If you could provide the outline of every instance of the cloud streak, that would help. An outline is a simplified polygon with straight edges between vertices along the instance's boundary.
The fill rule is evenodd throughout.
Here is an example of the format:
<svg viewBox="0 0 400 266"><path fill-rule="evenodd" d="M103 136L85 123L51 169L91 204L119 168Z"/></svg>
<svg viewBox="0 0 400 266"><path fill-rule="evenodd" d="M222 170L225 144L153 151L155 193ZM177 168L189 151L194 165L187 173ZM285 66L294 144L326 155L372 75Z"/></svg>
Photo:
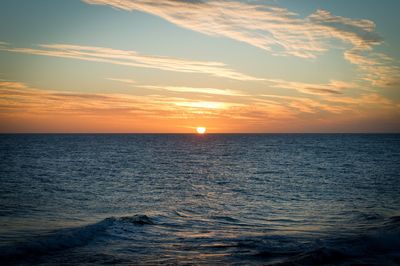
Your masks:
<svg viewBox="0 0 400 266"><path fill-rule="evenodd" d="M178 93L182 93L205 94L215 95L226 96L244 96L246 95L240 92L241 91L233 90L229 90L213 88L207 88L189 87L167 86L140 86L143 88L152 89L157 90L174 92Z"/></svg>
<svg viewBox="0 0 400 266"><path fill-rule="evenodd" d="M280 79L269 79L267 80L271 85L272 87L279 88L289 89L298 91L302 93L309 94L319 95L342 94L343 91L349 89L354 89L359 87L358 85L353 83L334 80L331 80L329 83L323 84L308 83L288 81Z"/></svg>
<svg viewBox="0 0 400 266"><path fill-rule="evenodd" d="M262 79L254 77L232 70L223 63L219 62L199 61L189 60L177 58L148 55L144 55L140 54L135 51L119 50L110 48L91 46L87 46L63 44L45 44L39 45L39 48L15 48L0 44L0 50L11 52L66 58L70 58L88 61L101 62L132 67L136 67L147 68L187 73L191 73L206 74L214 76L243 81L253 81Z"/></svg>
<svg viewBox="0 0 400 266"><path fill-rule="evenodd" d="M186 86L165 86L143 85L137 85L134 80L121 78L107 78L107 80L109 80L121 83L132 86L132 85L136 85L141 88L149 89L153 90L162 91L167 91L179 93L183 93L204 94L216 95L227 96L246 96L242 92L235 90L224 89L210 88L188 87Z"/></svg>

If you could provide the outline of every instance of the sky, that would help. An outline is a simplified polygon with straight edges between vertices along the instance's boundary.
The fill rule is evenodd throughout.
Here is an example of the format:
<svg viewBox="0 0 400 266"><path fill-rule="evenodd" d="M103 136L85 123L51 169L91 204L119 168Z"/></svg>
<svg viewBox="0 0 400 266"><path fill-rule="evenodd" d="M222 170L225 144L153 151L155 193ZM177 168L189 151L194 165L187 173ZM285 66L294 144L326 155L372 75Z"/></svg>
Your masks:
<svg viewBox="0 0 400 266"><path fill-rule="evenodd" d="M400 132L400 21L397 14L400 9L400 1L396 0L250 0L244 1L190 0L1 0L0 5L0 132L7 133L41 132L112 133L193 133L198 126L206 127L208 133L347 132Z"/></svg>

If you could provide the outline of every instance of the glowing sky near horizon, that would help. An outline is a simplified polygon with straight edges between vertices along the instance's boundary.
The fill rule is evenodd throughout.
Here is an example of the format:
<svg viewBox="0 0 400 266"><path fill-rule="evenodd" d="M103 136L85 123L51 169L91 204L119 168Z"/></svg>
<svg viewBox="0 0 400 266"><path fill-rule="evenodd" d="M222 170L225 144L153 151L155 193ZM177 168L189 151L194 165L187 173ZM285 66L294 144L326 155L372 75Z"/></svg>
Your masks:
<svg viewBox="0 0 400 266"><path fill-rule="evenodd" d="M203 125L209 133L224 132L400 132L400 37L397 33L400 26L397 13L400 8L400 2L396 0L375 1L371 0L336 1L332 0L267 0L261 1L167 0L161 1L139 0L3 0L0 4L0 132L144 132L177 133L195 132L196 126Z"/></svg>

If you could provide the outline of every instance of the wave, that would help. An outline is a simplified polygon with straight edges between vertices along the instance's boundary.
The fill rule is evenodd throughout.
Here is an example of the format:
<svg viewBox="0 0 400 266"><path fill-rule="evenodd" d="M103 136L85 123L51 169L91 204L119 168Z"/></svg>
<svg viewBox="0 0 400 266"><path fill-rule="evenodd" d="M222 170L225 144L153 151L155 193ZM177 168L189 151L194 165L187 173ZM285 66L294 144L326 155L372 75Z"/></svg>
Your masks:
<svg viewBox="0 0 400 266"><path fill-rule="evenodd" d="M273 252L266 250L260 251L255 254L256 259L272 260L275 258L282 258L276 263L271 264L276 265L362 265L366 264L371 265L400 265L400 216L395 216L389 218L384 221L382 226L350 237L333 237L320 241L316 241L314 245L292 251L288 250Z"/></svg>
<svg viewBox="0 0 400 266"><path fill-rule="evenodd" d="M96 223L80 227L62 229L43 235L36 237L24 242L21 242L11 245L0 247L0 261L5 262L14 262L31 257L35 257L53 252L85 245L95 238L104 234L107 229L118 223L127 223L139 226L154 224L154 221L146 215L135 215L131 216L128 216L116 218L117 217L110 217Z"/></svg>
<svg viewBox="0 0 400 266"><path fill-rule="evenodd" d="M399 265L400 261L400 235L392 235L382 234L384 235L365 236L347 241L332 243L292 256L281 263L279 265L344 265L362 265L366 264L371 265Z"/></svg>
<svg viewBox="0 0 400 266"><path fill-rule="evenodd" d="M163 246L154 247L154 243L158 243L179 241L179 245L183 250L195 248L197 252L208 254L228 254L235 264L250 260L250 264L297 265L324 265L329 264L350 265L357 264L392 265L400 264L400 216L395 216L377 221L373 218L374 226L369 229L350 234L339 235L339 233L326 236L321 239L302 234L297 235L269 235L245 237L241 236L230 238L213 237L205 239L187 240L176 237L175 233L182 229L186 232L193 230L192 224L177 228L175 223L162 223L163 219L141 215L119 217L110 217L96 223L80 227L63 229L10 246L0 247L0 261L7 264L36 261L38 257L67 249L83 246L90 245L105 241L107 245L115 236L124 237L127 232L132 232L144 243L124 243L128 246L139 245L142 253L134 254L138 258L144 254L149 258L153 256L156 262L156 253L152 254ZM235 218L225 216L209 216L213 221L217 221L219 226L227 222L232 227L244 229ZM134 249L126 249L125 252L113 254L119 258L129 260L129 252L138 252ZM150 226L151 230L141 230L137 227ZM123 241L133 241L128 235ZM365 216L365 220L370 220L369 216ZM174 251L168 255L173 257ZM159 225L154 228L150 225ZM159 235L163 239L158 239ZM168 250L172 246L168 245ZM166 230L161 232L157 230Z"/></svg>
<svg viewBox="0 0 400 266"><path fill-rule="evenodd" d="M138 225L151 225L155 224L153 220L151 219L146 215L135 215L133 216L128 216L119 218L119 221L127 222Z"/></svg>
<svg viewBox="0 0 400 266"><path fill-rule="evenodd" d="M223 216L213 215L215 216L210 216L211 219L222 221L230 223L239 223L240 221L240 220L227 216Z"/></svg>

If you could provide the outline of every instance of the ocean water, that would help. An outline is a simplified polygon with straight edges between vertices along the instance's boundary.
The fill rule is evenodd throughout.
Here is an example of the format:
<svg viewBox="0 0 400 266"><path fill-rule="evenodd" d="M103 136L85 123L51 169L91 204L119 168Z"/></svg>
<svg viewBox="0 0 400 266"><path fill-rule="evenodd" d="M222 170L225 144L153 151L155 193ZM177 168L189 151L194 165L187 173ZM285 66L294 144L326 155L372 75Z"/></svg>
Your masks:
<svg viewBox="0 0 400 266"><path fill-rule="evenodd" d="M0 264L5 265L45 265L158 264L311 265L331 264L336 265L368 264L373 265L400 265L400 134L274 134L142 135L40 134L36 135L0 135Z"/></svg>

